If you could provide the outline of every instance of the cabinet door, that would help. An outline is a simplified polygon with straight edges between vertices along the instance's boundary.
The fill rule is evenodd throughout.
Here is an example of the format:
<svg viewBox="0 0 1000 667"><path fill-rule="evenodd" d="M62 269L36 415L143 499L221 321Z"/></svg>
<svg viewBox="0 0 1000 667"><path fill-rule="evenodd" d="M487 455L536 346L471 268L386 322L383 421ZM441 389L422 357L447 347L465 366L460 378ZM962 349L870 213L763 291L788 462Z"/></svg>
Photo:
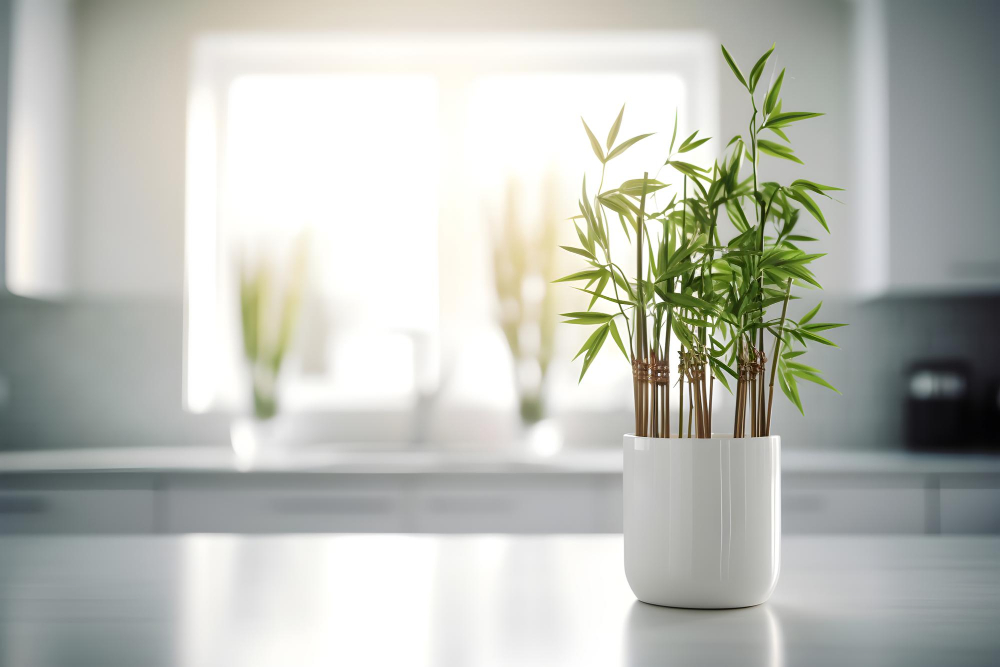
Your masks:
<svg viewBox="0 0 1000 667"><path fill-rule="evenodd" d="M154 496L152 478L140 475L94 475L76 473L65 475L19 475L0 478L0 534L50 533L71 534L149 533L154 531Z"/></svg>
<svg viewBox="0 0 1000 667"><path fill-rule="evenodd" d="M369 475L325 475L312 480L308 476L262 475L243 478L223 475L186 476L169 479L166 487L165 528L166 532L230 532L253 533L332 532L400 532L404 531L403 508L403 493L407 476Z"/></svg>
<svg viewBox="0 0 1000 667"><path fill-rule="evenodd" d="M871 534L876 533L899 534L920 534L926 532L926 492L922 476L897 475L890 476L872 475L822 475L800 474L784 476L782 495L782 521L784 534Z"/></svg>
<svg viewBox="0 0 1000 667"><path fill-rule="evenodd" d="M596 531L599 523L595 475L523 474L501 474L453 475L424 475L418 483L414 505L414 528L417 532L448 533L590 533Z"/></svg>
<svg viewBox="0 0 1000 667"><path fill-rule="evenodd" d="M969 475L960 477L956 476L944 476L941 481L941 532L947 534L1000 534L1000 476L989 476Z"/></svg>

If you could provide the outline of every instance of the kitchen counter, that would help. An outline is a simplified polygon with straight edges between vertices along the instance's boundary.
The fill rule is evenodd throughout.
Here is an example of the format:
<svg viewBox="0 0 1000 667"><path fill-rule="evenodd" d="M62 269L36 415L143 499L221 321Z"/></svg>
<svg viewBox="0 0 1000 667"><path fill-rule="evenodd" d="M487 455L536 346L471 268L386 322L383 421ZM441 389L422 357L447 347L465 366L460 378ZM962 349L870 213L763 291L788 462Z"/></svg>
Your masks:
<svg viewBox="0 0 1000 667"><path fill-rule="evenodd" d="M134 472L157 473L180 472L231 473L250 472L273 473L344 473L377 474L415 473L492 473L515 472L620 474L622 470L622 452L620 448L567 450L550 457L515 451L488 451L369 448L359 445L328 446L316 445L297 448L257 459L251 463L239 459L228 446L82 449L0 452L0 474L40 472ZM798 473L929 474L1000 474L1000 455L968 454L925 454L897 450L891 451L837 450L815 451L791 449L782 453L782 471Z"/></svg>
<svg viewBox="0 0 1000 667"><path fill-rule="evenodd" d="M360 535L251 537L238 535L144 537L0 537L0 664L8 667L60 665L242 665L602 665L902 665L1000 665L1000 538L899 536L893 537L793 537L784 539L781 579L771 601L758 607L724 612L657 608L636 601L624 580L621 536L510 536Z"/></svg>

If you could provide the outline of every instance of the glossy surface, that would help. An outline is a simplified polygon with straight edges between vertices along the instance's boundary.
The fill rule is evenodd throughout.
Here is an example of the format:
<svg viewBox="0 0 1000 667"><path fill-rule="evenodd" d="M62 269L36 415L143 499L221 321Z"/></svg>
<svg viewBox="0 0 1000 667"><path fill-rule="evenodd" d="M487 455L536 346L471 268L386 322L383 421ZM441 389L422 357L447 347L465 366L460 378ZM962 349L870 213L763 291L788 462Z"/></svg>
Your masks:
<svg viewBox="0 0 1000 667"><path fill-rule="evenodd" d="M708 609L743 607L759 604L767 600L774 588L780 568L781 515L780 437L689 439L644 438L626 435L624 439L624 559L627 579L637 598L651 604Z"/></svg>
<svg viewBox="0 0 1000 667"><path fill-rule="evenodd" d="M215 536L70 538L0 537L0 664L5 666L96 665L286 666L337 665L660 665L936 665L1000 665L1000 539L930 537L786 538L782 577L769 603L731 611L697 611L655 607L636 601L623 577L621 536L542 537L353 535L276 537Z"/></svg>

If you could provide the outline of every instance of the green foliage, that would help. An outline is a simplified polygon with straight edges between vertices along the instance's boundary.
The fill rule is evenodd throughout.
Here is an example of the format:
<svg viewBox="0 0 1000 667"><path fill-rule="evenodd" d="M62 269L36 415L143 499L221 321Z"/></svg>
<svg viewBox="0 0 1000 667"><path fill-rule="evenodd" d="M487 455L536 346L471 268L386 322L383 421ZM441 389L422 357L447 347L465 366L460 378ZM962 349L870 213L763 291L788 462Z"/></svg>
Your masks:
<svg viewBox="0 0 1000 667"><path fill-rule="evenodd" d="M301 236L296 244L292 265L283 291L279 291L280 284L271 265L266 261L252 267L242 258L240 269L240 309L244 354L250 367L255 415L262 419L272 418L277 412L277 381L297 324L305 283L307 236Z"/></svg>
<svg viewBox="0 0 1000 667"><path fill-rule="evenodd" d="M614 147L625 110L623 106L602 145L584 120L584 129L595 154L602 165L602 182L597 192L589 193L585 178L574 222L581 247L562 246L586 264L583 269L554 282L586 283L579 289L591 297L587 311L564 313L567 323L597 327L576 356L583 356L582 378L610 334L628 361L670 358L672 340L680 345L681 371L703 367L728 390L731 379L760 381L761 397L769 358L771 388L776 377L781 391L802 412L798 381L810 382L836 391L817 370L798 361L810 343L835 345L821 333L843 325L814 322L819 304L797 321L786 315L787 301L799 298L795 291L821 288L810 266L823 255L804 251L803 246L816 240L814 232L802 233L805 226L829 232L829 225L817 200L841 189L800 178L787 185L760 180L761 156L803 164L783 130L823 114L782 110L781 95L786 70L781 69L766 92L757 90L775 46L762 55L746 76L723 45L722 56L749 97L751 114L747 134L733 137L713 164L699 164L676 158L711 141L695 131L677 144L677 112L663 177L631 178L612 188L602 189L607 164L630 146L652 135L642 134ZM619 224L635 247L622 257L636 258L643 271L628 276L612 253L609 241L611 223ZM755 433L769 432L769 400L756 403L755 411L767 410L767 425L761 411ZM736 229L731 239L720 238L719 215ZM765 129L779 140L759 137ZM669 192L669 204L657 200ZM593 310L598 301L607 307Z"/></svg>

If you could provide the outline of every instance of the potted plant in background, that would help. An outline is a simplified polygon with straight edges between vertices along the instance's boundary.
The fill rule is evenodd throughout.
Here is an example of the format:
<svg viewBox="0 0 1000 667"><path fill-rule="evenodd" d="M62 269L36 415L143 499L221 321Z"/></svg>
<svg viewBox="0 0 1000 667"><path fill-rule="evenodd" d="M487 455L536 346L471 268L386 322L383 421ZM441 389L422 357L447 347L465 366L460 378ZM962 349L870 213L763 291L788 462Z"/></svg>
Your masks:
<svg viewBox="0 0 1000 667"><path fill-rule="evenodd" d="M494 285L498 303L497 317L512 357L522 437L535 454L553 454L561 446L561 436L557 427L547 414L546 395L548 372L553 353L556 312L551 282L554 277L555 245L558 229L558 219L550 194L554 187L543 188L539 224L527 225L516 205L522 198L519 186L512 180L507 183L505 202L502 211L493 224L492 248Z"/></svg>
<svg viewBox="0 0 1000 667"><path fill-rule="evenodd" d="M729 139L721 156L709 165L698 165L685 155L709 141L695 133L677 141L677 115L663 167L673 178L662 181L645 174L604 190L608 164L647 134L616 143L624 106L602 144L584 121L585 131L602 168L600 185L590 193L585 178L578 215L573 218L580 246L565 249L583 259L587 267L559 281L582 283L590 303L585 311L566 313L567 323L596 327L577 355L583 357L581 380L609 337L632 367L636 432L624 437L624 519L626 576L633 591L641 601L668 606L715 608L751 606L767 600L777 580L780 562L780 437L771 434L774 385L802 412L798 381L812 382L833 389L817 369L802 363L807 344L835 345L820 332L843 325L815 321L819 304L797 320L788 315L788 304L801 290L821 288L808 266L821 256L802 249L816 239L802 228L819 226L829 232L817 199L839 189L800 178L786 185L763 180L762 157L799 162L785 130L820 113L784 111L781 99L784 69L765 90L759 84L774 46L744 75L723 46L721 53L750 100L748 131ZM736 397L731 419L714 416L716 383ZM612 230L620 225L629 246L621 256L612 252Z"/></svg>
<svg viewBox="0 0 1000 667"><path fill-rule="evenodd" d="M263 253L254 264L244 254L239 262L240 315L243 349L249 380L251 405L250 418L235 420L232 427L233 448L243 461L251 461L262 448L275 444L279 439L277 420L280 408L279 393L281 371L297 325L305 283L307 242L303 234L294 243L291 260L283 271L279 271L272 257Z"/></svg>

